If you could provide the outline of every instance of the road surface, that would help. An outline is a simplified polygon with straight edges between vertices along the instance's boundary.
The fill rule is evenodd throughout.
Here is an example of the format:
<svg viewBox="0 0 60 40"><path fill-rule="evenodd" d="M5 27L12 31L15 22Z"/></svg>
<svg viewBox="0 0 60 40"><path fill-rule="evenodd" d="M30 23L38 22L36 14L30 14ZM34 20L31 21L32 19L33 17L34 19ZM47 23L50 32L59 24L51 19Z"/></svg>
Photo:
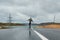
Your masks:
<svg viewBox="0 0 60 40"><path fill-rule="evenodd" d="M60 29L37 29L37 28L33 28L33 30L31 30L31 35L29 35L29 30L28 27L25 28L25 27L16 27L16 28L12 28L12 29L0 29L0 40L45 40L44 37L47 38L48 40L60 40ZM43 35L41 36L41 34ZM36 31L38 31L36 32ZM37 33L37 32L39 32ZM38 34L39 33L39 35ZM42 37L43 36L43 37ZM43 38L43 39L42 39Z"/></svg>
<svg viewBox="0 0 60 40"><path fill-rule="evenodd" d="M37 31L43 35L50 40L60 40L60 29L36 29Z"/></svg>
<svg viewBox="0 0 60 40"><path fill-rule="evenodd" d="M29 35L29 29L24 27L25 28L21 27L15 27L17 28L7 29L0 29L0 40L42 40L37 36L39 35L37 35L32 31L31 30L32 35Z"/></svg>

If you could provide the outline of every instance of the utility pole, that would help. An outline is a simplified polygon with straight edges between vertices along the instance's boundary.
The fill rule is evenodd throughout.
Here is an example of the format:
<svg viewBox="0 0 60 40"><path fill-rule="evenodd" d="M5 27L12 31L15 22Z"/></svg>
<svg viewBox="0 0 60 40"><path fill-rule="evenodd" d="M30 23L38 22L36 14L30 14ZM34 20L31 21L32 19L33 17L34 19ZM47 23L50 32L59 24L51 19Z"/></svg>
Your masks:
<svg viewBox="0 0 60 40"><path fill-rule="evenodd" d="M54 22L55 24L55 18L56 18L54 14L53 24Z"/></svg>
<svg viewBox="0 0 60 40"><path fill-rule="evenodd" d="M12 19L11 21L12 18L10 12L9 14L9 26L11 26L11 25Z"/></svg>

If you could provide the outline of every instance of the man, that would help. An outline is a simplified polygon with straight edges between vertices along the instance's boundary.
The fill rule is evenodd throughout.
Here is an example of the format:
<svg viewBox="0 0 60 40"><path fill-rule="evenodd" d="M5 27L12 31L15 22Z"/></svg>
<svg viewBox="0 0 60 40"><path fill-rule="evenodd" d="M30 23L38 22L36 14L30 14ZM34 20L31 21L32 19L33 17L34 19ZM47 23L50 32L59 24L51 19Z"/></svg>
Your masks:
<svg viewBox="0 0 60 40"><path fill-rule="evenodd" d="M29 36L31 36L31 22L33 21L31 17L29 20L28 18L29 24Z"/></svg>
<svg viewBox="0 0 60 40"><path fill-rule="evenodd" d="M28 18L29 24L29 29L31 29L31 22L33 21L31 17L29 20Z"/></svg>

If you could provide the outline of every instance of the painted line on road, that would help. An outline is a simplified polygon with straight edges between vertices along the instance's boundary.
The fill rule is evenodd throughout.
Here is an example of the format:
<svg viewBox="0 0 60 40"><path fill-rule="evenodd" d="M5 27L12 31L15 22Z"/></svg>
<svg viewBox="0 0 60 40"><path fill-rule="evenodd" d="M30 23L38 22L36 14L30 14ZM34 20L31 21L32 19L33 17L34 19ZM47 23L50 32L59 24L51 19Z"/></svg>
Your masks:
<svg viewBox="0 0 60 40"><path fill-rule="evenodd" d="M32 27L32 30L43 40L49 40L47 38L35 30L34 31Z"/></svg>

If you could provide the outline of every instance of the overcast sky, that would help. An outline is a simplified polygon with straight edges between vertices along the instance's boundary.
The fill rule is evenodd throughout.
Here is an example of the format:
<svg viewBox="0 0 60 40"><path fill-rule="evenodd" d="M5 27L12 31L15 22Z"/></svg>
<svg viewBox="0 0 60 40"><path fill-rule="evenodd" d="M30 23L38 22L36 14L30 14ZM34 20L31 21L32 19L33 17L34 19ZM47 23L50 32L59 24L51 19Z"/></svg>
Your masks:
<svg viewBox="0 0 60 40"><path fill-rule="evenodd" d="M56 15L56 22L60 22L60 0L0 0L0 22L8 22L8 18L9 14L10 13L12 17L12 21L15 22L23 23L27 22L27 21L31 16L33 18L34 22L35 23L48 22L53 22L54 15Z"/></svg>

